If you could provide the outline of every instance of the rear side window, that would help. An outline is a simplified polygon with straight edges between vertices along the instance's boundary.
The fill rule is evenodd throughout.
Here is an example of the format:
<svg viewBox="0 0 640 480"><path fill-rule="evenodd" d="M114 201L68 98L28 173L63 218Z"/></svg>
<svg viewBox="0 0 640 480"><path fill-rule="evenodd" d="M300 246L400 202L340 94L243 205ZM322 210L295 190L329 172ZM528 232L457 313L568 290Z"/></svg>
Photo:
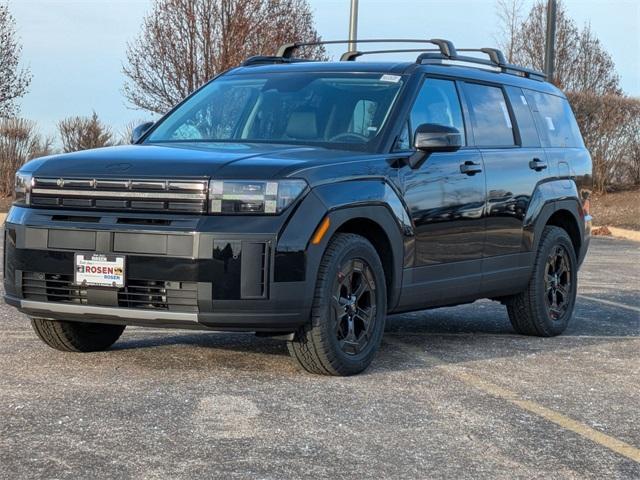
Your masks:
<svg viewBox="0 0 640 480"><path fill-rule="evenodd" d="M488 147L506 147L515 145L512 122L505 98L501 88L471 83L464 83L464 90L469 107L476 145Z"/></svg>
<svg viewBox="0 0 640 480"><path fill-rule="evenodd" d="M580 148L584 146L580 131L569 104L566 99L553 95L527 90L523 90L533 112L542 140L544 147L560 147L567 148L576 147Z"/></svg>

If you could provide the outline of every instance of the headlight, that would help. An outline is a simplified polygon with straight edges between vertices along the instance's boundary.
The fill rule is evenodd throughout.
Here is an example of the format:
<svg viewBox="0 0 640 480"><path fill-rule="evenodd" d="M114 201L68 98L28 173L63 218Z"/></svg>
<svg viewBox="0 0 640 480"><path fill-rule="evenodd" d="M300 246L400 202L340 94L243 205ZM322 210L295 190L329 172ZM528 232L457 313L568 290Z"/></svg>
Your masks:
<svg viewBox="0 0 640 480"><path fill-rule="evenodd" d="M31 174L17 172L15 176L14 189L14 204L19 205L30 205L30 196L31 190L33 183L33 178Z"/></svg>
<svg viewBox="0 0 640 480"><path fill-rule="evenodd" d="M307 187L305 180L293 179L291 180L267 181L233 180L211 180L209 188L209 212L213 214L263 214L272 215L279 214L295 201Z"/></svg>

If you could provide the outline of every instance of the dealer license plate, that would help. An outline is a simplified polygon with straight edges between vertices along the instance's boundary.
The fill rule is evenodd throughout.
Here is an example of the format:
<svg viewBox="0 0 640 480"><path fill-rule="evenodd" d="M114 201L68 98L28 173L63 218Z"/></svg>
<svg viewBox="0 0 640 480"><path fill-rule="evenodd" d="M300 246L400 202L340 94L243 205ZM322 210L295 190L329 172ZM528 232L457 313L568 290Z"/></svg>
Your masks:
<svg viewBox="0 0 640 480"><path fill-rule="evenodd" d="M124 287L125 271L125 256L94 254L75 254L75 283L78 285L111 287Z"/></svg>

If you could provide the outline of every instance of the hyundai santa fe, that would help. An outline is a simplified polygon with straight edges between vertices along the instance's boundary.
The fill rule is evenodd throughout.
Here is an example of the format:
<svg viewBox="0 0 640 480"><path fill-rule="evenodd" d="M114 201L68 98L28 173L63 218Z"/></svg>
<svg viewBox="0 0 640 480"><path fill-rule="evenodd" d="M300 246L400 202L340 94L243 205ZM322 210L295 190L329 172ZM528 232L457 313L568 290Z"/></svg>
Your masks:
<svg viewBox="0 0 640 480"><path fill-rule="evenodd" d="M135 128L132 144L40 158L26 163L16 174L14 203L5 222L4 300L29 316L35 333L47 344L62 351L86 352L109 349L128 325L252 332L285 340L293 358L309 373L350 376L368 367L381 343L387 314L468 303L485 297L505 304L514 331L527 335L552 336L565 331L576 302L577 271L589 247L591 160L566 97L542 73L507 63L501 51L489 48L457 50L450 40L413 40L426 46L414 61L355 61L376 51L348 51L336 62L302 60L293 53L309 43L286 44L272 57L254 57L214 78L158 121Z"/></svg>

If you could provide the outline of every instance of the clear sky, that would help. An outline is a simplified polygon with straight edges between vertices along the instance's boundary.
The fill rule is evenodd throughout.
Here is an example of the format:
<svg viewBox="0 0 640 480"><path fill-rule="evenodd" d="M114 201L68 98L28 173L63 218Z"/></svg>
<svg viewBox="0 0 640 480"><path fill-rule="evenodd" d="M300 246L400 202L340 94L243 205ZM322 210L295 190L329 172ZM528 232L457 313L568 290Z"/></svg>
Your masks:
<svg viewBox="0 0 640 480"><path fill-rule="evenodd" d="M58 120L71 115L89 115L93 109L118 132L129 122L153 118L148 113L129 109L120 93L124 79L121 72L127 42L137 36L143 16L150 8L151 0L8 0L23 44L23 63L31 68L33 79L30 91L21 101L21 116L36 120L44 133L54 135ZM474 47L494 45L497 30L494 0L360 0L359 37L392 37L449 38L458 46ZM615 61L625 93L640 97L640 0L565 0L568 11L580 26L588 21ZM348 31L349 0L310 0L314 12L318 31L326 39L346 39ZM341 54L340 48L330 50L330 54ZM527 0L525 9L534 1Z"/></svg>

